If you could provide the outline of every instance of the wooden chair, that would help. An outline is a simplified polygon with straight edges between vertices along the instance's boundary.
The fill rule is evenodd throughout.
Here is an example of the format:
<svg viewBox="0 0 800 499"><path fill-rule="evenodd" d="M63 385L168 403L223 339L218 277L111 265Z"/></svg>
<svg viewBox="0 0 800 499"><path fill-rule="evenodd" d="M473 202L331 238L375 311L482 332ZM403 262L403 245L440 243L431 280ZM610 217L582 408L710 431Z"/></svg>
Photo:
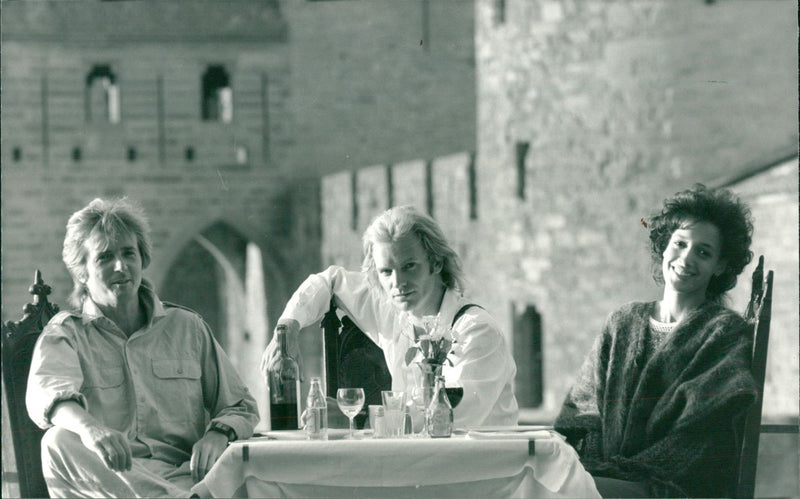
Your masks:
<svg viewBox="0 0 800 499"><path fill-rule="evenodd" d="M381 391L391 389L392 380L382 350L369 338L344 314L341 318L332 299L330 308L321 321L324 341L324 359L327 395L335 398L337 389L341 387L363 387L365 394L364 410L354 419L359 428L363 427L366 416L366 407L371 404L378 405L382 404Z"/></svg>
<svg viewBox="0 0 800 499"><path fill-rule="evenodd" d="M12 437L21 497L49 497L42 471L40 448L41 437L44 433L28 416L25 401L28 377L35 344L44 326L60 310L57 305L49 303L47 297L51 292L51 288L43 282L40 271L36 270L33 283L29 290L33 297L32 303L25 305L22 318L17 321L8 321L2 325L2 372L10 425L10 433ZM6 475L4 479L11 478Z"/></svg>
<svg viewBox="0 0 800 499"><path fill-rule="evenodd" d="M797 433L797 425L761 425L764 388L771 314L773 271L769 271L764 276L764 257L760 256L757 266L752 275L751 297L745 313L745 318L752 326L754 336L753 355L751 365L751 371L758 387L757 399L746 414L739 463L739 469L735 497L740 498L750 498L754 497L760 434L764 432Z"/></svg>

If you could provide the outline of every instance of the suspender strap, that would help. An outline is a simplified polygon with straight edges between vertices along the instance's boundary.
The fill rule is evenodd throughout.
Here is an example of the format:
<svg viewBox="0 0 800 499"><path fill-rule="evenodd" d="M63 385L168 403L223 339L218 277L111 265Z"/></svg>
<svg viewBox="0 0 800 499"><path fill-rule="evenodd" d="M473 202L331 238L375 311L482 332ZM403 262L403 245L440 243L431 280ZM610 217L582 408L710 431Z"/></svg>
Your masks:
<svg viewBox="0 0 800 499"><path fill-rule="evenodd" d="M465 313L467 309L468 309L472 307L484 308L480 306L479 305L470 303L471 304L466 304L459 309L454 316L453 320L451 324L451 328L452 328L458 319Z"/></svg>

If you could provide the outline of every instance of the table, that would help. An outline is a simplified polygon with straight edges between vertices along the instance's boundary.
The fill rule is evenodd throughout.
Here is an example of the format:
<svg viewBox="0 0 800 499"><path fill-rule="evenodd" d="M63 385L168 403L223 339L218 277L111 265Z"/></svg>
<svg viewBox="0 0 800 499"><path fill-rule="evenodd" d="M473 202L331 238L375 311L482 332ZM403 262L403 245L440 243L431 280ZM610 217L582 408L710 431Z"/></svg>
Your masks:
<svg viewBox="0 0 800 499"><path fill-rule="evenodd" d="M308 441L300 432L278 439L271 437L231 443L207 476L192 491L202 497L538 497L599 497L593 480L579 462L576 452L555 432L547 431L508 433L473 432L444 439L417 438L344 440L333 432L329 441Z"/></svg>

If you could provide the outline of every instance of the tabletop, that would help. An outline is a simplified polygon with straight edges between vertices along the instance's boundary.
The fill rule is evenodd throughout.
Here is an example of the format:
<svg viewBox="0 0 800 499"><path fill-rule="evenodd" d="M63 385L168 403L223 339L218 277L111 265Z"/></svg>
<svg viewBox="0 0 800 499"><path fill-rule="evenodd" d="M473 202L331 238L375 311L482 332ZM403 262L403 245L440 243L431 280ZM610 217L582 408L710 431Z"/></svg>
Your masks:
<svg viewBox="0 0 800 499"><path fill-rule="evenodd" d="M335 430L330 430L330 439L325 441L307 440L302 432L270 432L264 437L231 443L207 476L192 491L202 497L465 497L599 497L591 477L582 467L574 450L557 433L547 430L517 431L482 430L465 431L448 438L437 439L429 438L375 439L367 432L360 432L357 440L346 440Z"/></svg>

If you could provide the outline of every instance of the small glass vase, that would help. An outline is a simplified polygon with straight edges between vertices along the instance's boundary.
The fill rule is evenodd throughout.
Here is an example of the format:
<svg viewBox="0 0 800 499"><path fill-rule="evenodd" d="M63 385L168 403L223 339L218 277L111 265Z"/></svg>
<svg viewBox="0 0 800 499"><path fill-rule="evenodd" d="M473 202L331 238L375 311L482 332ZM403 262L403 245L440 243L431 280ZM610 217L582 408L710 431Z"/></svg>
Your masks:
<svg viewBox="0 0 800 499"><path fill-rule="evenodd" d="M435 386L435 382L437 377L442 375L443 364L435 364L424 362L419 362L418 364L421 372L420 385L421 387L433 389Z"/></svg>

